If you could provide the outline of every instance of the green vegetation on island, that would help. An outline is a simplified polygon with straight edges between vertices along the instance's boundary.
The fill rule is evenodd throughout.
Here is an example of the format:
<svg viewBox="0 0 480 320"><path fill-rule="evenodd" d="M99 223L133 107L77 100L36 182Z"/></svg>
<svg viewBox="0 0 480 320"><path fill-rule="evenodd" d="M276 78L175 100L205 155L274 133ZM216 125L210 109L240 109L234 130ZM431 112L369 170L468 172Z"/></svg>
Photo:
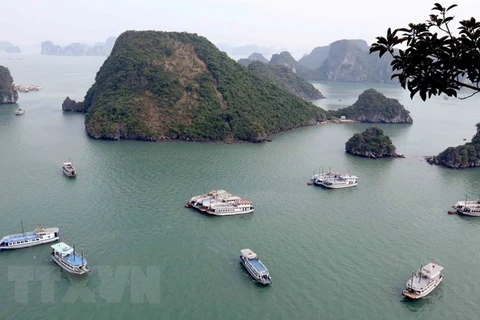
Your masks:
<svg viewBox="0 0 480 320"><path fill-rule="evenodd" d="M384 134L383 130L376 127L369 127L364 132L355 134L346 142L345 149L347 153L357 156L372 158L393 157L403 157L403 155L398 155L396 152L396 148L389 137Z"/></svg>
<svg viewBox="0 0 480 320"><path fill-rule="evenodd" d="M325 98L318 89L317 89L309 82L300 77L289 68L289 67L281 65L271 65L258 61L253 61L248 65L248 69L253 73L259 77L265 78L273 82L297 96L304 99L312 100Z"/></svg>
<svg viewBox="0 0 480 320"><path fill-rule="evenodd" d="M18 92L14 89L13 79L10 73L9 69L3 66L0 66L0 104L13 104L17 102L18 98Z"/></svg>
<svg viewBox="0 0 480 320"><path fill-rule="evenodd" d="M329 111L332 116L340 118L340 117L345 116L345 118L361 122L376 123L413 123L413 120L410 115L409 111L405 109L403 105L396 99L387 98L386 96L374 89L365 90L359 97L357 101L351 106L337 110Z"/></svg>
<svg viewBox="0 0 480 320"><path fill-rule="evenodd" d="M426 161L431 164L440 165L451 168L455 168L457 169L461 168L480 167L480 123L476 124L477 131L470 142L456 147L450 147L445 150L436 156L426 157Z"/></svg>
<svg viewBox="0 0 480 320"><path fill-rule="evenodd" d="M170 32L144 31L126 31L118 38L112 51L96 75L95 82L86 94L79 111L86 112L85 126L89 137L101 139L126 139L149 140L177 139L207 141L221 140L226 141L244 140L249 141L264 141L269 134L313 124L326 119L327 115L324 110L295 96L266 79L255 76L252 72L237 63L215 47L210 41L195 34Z"/></svg>

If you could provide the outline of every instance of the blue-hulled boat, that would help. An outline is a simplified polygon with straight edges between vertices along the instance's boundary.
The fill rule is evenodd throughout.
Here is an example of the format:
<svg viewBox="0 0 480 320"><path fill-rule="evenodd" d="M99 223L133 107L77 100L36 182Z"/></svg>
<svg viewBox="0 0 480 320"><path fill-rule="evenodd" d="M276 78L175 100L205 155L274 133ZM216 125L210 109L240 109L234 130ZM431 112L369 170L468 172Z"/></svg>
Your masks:
<svg viewBox="0 0 480 320"><path fill-rule="evenodd" d="M73 246L73 248L62 242L56 244L51 246L53 250L52 249L51 255L54 262L56 263L66 271L73 274L85 274L91 270L87 267L87 261L84 257L83 250L80 256L75 250Z"/></svg>
<svg viewBox="0 0 480 320"><path fill-rule="evenodd" d="M59 229L55 227L51 228L44 228L39 224L35 230L30 232L24 232L23 225L21 221L22 233L16 234L8 235L4 237L0 240L0 250L14 249L25 248L34 246L53 242L59 239Z"/></svg>
<svg viewBox="0 0 480 320"><path fill-rule="evenodd" d="M242 249L240 257L241 262L245 268L254 279L260 283L266 285L271 283L271 278L268 270L264 264L260 261L256 254L252 250L248 249Z"/></svg>

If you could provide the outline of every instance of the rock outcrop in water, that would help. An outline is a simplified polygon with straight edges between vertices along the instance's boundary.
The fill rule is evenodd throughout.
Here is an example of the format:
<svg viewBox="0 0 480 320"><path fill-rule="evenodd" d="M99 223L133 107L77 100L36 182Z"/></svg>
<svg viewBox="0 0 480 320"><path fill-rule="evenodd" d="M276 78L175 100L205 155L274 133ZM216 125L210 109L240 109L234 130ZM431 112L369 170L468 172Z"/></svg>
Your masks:
<svg viewBox="0 0 480 320"><path fill-rule="evenodd" d="M18 92L14 89L13 79L8 68L4 67L5 66L0 66L0 104L12 104L17 102L18 98Z"/></svg>
<svg viewBox="0 0 480 320"><path fill-rule="evenodd" d="M411 118L410 114L398 100L389 98L374 89L367 89L358 98L356 102L351 106L330 112L333 116L338 117L346 116L345 118L360 122L375 123L413 123L413 119Z"/></svg>
<svg viewBox="0 0 480 320"><path fill-rule="evenodd" d="M104 42L99 42L91 46L86 44L80 43L72 43L69 45L64 47L54 44L50 41L45 41L41 43L41 54L44 55L76 56L104 56L109 55L111 51L116 40L116 37L110 37Z"/></svg>
<svg viewBox="0 0 480 320"><path fill-rule="evenodd" d="M431 164L445 166L445 167L458 169L467 168L480 167L480 123L476 123L477 132L472 138L471 142L455 147L450 147L445 150L436 156L426 157L426 161Z"/></svg>
<svg viewBox="0 0 480 320"><path fill-rule="evenodd" d="M0 51L4 51L7 53L21 53L21 49L17 46L14 45L9 42L5 41L0 41Z"/></svg>
<svg viewBox="0 0 480 320"><path fill-rule="evenodd" d="M73 112L83 112L83 104L80 102L76 102L76 101L71 99L68 97L66 97L66 98L62 104L62 111Z"/></svg>
<svg viewBox="0 0 480 320"><path fill-rule="evenodd" d="M374 159L386 157L404 157L396 153L396 149L389 137L384 134L383 130L376 127L370 127L361 133L357 133L346 142L345 150L348 153L356 156L372 158Z"/></svg>
<svg viewBox="0 0 480 320"><path fill-rule="evenodd" d="M270 134L316 123L326 119L326 111L297 97L268 80L255 76L252 72L237 63L215 47L210 41L195 34L171 32L141 31L127 31L118 38L110 56L106 60L98 72L93 86L89 89L81 106L86 115L85 123L87 134L91 137L99 139L120 139L153 140L177 139L201 141L225 141L229 142L239 140L255 142L265 141ZM67 100L70 109L78 110L78 103L75 107Z"/></svg>

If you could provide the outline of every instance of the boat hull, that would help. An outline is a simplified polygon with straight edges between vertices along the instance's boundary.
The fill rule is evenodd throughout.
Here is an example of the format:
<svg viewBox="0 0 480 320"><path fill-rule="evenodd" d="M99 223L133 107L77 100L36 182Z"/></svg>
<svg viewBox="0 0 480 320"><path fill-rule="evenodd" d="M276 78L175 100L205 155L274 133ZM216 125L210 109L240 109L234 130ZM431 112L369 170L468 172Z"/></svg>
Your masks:
<svg viewBox="0 0 480 320"><path fill-rule="evenodd" d="M345 188L354 187L358 185L358 183L346 184L331 184L331 185L324 183L320 184L318 184L326 188L333 189L340 189Z"/></svg>
<svg viewBox="0 0 480 320"><path fill-rule="evenodd" d="M51 256L52 260L64 270L69 273L78 275L82 275L87 273L91 270L85 265L86 266L76 267L72 267L64 262L63 260L53 254L51 254Z"/></svg>
<svg viewBox="0 0 480 320"><path fill-rule="evenodd" d="M252 268L243 256L240 256L240 261L243 266L254 280L259 283L264 285L268 285L271 283L271 279L269 275L267 279L266 279L260 276L253 271Z"/></svg>
<svg viewBox="0 0 480 320"><path fill-rule="evenodd" d="M423 292L419 293L418 294L408 289L404 289L402 293L404 296L410 299L417 300L415 299L420 299L426 296L432 292L443 280L444 276L442 275L437 279L436 279L433 285L429 288Z"/></svg>
<svg viewBox="0 0 480 320"><path fill-rule="evenodd" d="M241 211L242 210L237 211L225 212L215 212L207 210L205 211L201 210L201 211L211 215L220 216L224 216L239 215L251 213L255 210L252 207L252 209Z"/></svg>
<svg viewBox="0 0 480 320"><path fill-rule="evenodd" d="M457 209L457 213L463 215L475 217L480 217L480 211L474 212L476 211L472 212L468 212L460 210Z"/></svg>
<svg viewBox="0 0 480 320"><path fill-rule="evenodd" d="M38 241L27 243L20 244L16 245L11 245L7 247L0 247L0 251L3 250L9 250L26 248L35 246L49 243L57 241L60 238L58 237L53 237L55 238L46 239Z"/></svg>

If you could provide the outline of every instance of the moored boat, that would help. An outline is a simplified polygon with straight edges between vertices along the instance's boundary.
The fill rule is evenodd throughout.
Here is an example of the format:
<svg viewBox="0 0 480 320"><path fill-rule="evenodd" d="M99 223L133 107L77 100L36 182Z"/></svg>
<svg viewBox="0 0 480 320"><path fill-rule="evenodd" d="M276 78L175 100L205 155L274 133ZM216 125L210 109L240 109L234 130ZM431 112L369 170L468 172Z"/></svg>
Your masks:
<svg viewBox="0 0 480 320"><path fill-rule="evenodd" d="M209 205L209 207L204 208L200 208L200 210L209 214L214 215L220 216L237 215L250 213L254 211L253 203L248 200L239 199L233 202L217 202Z"/></svg>
<svg viewBox="0 0 480 320"><path fill-rule="evenodd" d="M329 171L325 172L323 170L319 173L313 175L311 179L312 182L317 185L320 185L328 179L331 178L335 177L340 176L340 173L329 169Z"/></svg>
<svg viewBox="0 0 480 320"><path fill-rule="evenodd" d="M456 203L453 207L457 213L464 215L471 216L480 216L480 199L474 200L469 200L465 199L464 201L460 201Z"/></svg>
<svg viewBox="0 0 480 320"><path fill-rule="evenodd" d="M418 299L422 298L426 296L430 293L442 282L444 277L441 272L444 268L432 262L423 267L420 265L420 269L415 273L412 276L406 283L406 287L403 291L403 295L408 298L413 299Z"/></svg>
<svg viewBox="0 0 480 320"><path fill-rule="evenodd" d="M76 169L73 166L72 162L68 161L69 162L64 162L62 168L63 173L68 177L72 177L71 178L78 176L77 175Z"/></svg>
<svg viewBox="0 0 480 320"><path fill-rule="evenodd" d="M15 115L23 115L25 112L25 110L21 108L19 108L15 111Z"/></svg>
<svg viewBox="0 0 480 320"><path fill-rule="evenodd" d="M326 179L321 185L327 188L334 189L353 187L358 185L358 177L353 175L348 174L341 176L337 176Z"/></svg>
<svg viewBox="0 0 480 320"><path fill-rule="evenodd" d="M81 254L76 253L74 246L72 247L68 246L65 242L61 242L51 246L52 248L51 256L53 261L58 264L61 268L70 273L79 275L84 274L91 270L87 267L87 261L84 257L83 250Z"/></svg>
<svg viewBox="0 0 480 320"><path fill-rule="evenodd" d="M185 207L192 207L197 209L203 206L204 202L206 202L215 199L220 199L232 196L232 194L224 190L217 190L213 189L213 190L209 192L204 194L191 197L189 201L185 204Z"/></svg>
<svg viewBox="0 0 480 320"><path fill-rule="evenodd" d="M265 265L264 265L253 251L249 249L242 249L241 251L240 260L242 264L252 277L258 282L262 284L266 285L271 283L271 278L268 270Z"/></svg>
<svg viewBox="0 0 480 320"><path fill-rule="evenodd" d="M55 227L48 228L44 228L39 224L35 230L30 232L24 232L23 227L23 223L21 223L22 227L22 233L9 235L3 237L0 241L0 250L5 250L25 248L34 246L53 242L59 239L59 229Z"/></svg>

